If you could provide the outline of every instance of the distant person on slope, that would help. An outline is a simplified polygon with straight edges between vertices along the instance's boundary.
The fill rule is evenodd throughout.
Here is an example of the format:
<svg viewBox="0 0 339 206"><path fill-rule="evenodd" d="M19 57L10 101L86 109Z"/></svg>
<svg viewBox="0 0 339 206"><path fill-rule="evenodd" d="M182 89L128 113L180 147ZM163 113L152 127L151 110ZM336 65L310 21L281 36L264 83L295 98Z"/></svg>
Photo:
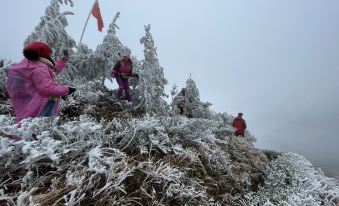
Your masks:
<svg viewBox="0 0 339 206"><path fill-rule="evenodd" d="M244 132L247 127L245 120L242 118L243 114L244 113L238 113L238 115L233 121L232 125L235 129L235 136L239 136L244 137Z"/></svg>
<svg viewBox="0 0 339 206"><path fill-rule="evenodd" d="M123 99L129 101L127 102L131 102L132 101L132 97L129 91L129 81L128 83L129 77L138 77L138 74L133 73L133 63L130 58L129 56L125 55L122 60L118 61L115 65L112 72L112 77L115 78L119 86L117 97L120 99L122 99L122 95L124 89L125 93L125 98L123 98Z"/></svg>
<svg viewBox="0 0 339 206"><path fill-rule="evenodd" d="M187 95L186 88L182 88L182 90L175 96L173 102L175 106L179 109L180 115L184 115L189 118L191 118L193 117L191 113L190 106L190 104L193 102L187 98Z"/></svg>
<svg viewBox="0 0 339 206"><path fill-rule="evenodd" d="M62 96L66 96L76 91L76 89L65 85L61 85L56 82L55 75L63 69L68 58L60 59L55 62L51 59L51 55L52 51L47 44L40 42L32 42L24 48L23 53L25 58L20 62L10 67L8 73L7 88L16 116L16 121L19 122L23 119L30 117L37 117L42 116L46 117L51 116L57 116L59 112L59 101Z"/></svg>
<svg viewBox="0 0 339 206"><path fill-rule="evenodd" d="M178 93L176 97L178 102L177 101L177 106L180 111L180 115L183 115L184 113L184 112L186 105L186 94L185 96L186 91L184 87L181 91L181 92Z"/></svg>

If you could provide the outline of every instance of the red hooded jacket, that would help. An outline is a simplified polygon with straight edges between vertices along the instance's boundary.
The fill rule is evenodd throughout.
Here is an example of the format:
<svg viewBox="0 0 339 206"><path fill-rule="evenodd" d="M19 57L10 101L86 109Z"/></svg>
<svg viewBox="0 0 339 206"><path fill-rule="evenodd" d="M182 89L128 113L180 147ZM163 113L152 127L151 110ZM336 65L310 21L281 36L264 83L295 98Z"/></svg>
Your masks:
<svg viewBox="0 0 339 206"><path fill-rule="evenodd" d="M239 117L236 117L233 121L232 125L235 129L236 127L236 129L235 133L238 134L243 135L245 130L247 127L245 120L241 117L237 116Z"/></svg>

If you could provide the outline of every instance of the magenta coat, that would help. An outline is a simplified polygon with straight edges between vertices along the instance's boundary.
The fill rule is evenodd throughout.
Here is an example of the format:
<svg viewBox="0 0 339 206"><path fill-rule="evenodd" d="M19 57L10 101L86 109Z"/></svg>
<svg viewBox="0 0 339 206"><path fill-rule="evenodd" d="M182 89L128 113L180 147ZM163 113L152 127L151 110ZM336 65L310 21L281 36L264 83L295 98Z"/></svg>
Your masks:
<svg viewBox="0 0 339 206"><path fill-rule="evenodd" d="M45 64L39 61L35 61L29 60L25 58L20 62L12 66L8 71L7 88L16 116L16 121L18 122L25 118L32 117L38 117L41 113L48 102L49 98L58 97L64 96L68 94L69 90L68 86L55 83L54 75L51 69ZM58 74L62 70L65 64L62 60L58 60L55 67ZM56 101L53 111L54 116L58 115L59 111L59 100Z"/></svg>

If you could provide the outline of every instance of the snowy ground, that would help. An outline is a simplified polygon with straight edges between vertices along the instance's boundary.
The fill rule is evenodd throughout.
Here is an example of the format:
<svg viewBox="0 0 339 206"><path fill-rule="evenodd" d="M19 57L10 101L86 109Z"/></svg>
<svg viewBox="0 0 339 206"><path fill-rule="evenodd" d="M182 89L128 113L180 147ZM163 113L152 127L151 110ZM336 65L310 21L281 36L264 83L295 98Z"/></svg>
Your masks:
<svg viewBox="0 0 339 206"><path fill-rule="evenodd" d="M255 148L249 140L232 137L232 129L227 122L231 121L228 117L212 119L193 118L189 119L178 115L161 117L144 115L142 111L136 112L129 105L119 102L109 93L96 92L93 97L79 95L64 102L61 118L39 118L28 120L18 129L14 124L14 118L7 114L0 116L0 133L1 137L0 164L1 193L0 202L10 205L18 204L45 205L59 204L70 205L106 204L127 205L260 205L333 205L339 194L339 184L313 168L309 162L302 157L293 153L280 154L272 151L263 152ZM18 142L8 140L8 134L15 134L25 139Z"/></svg>

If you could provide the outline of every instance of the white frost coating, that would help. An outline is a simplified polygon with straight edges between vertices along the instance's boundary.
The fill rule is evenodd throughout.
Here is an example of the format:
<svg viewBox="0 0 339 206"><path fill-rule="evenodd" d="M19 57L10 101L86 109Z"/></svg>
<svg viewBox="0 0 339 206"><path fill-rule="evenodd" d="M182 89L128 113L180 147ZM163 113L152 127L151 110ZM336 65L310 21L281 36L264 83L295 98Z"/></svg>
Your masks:
<svg viewBox="0 0 339 206"><path fill-rule="evenodd" d="M69 49L71 57L69 66L61 75L60 79L76 86L77 92L62 102L62 118L36 118L24 120L19 129L15 123L15 118L10 116L11 112L9 102L0 103L0 108L4 115L0 115L0 166L4 173L0 174L0 199L11 205L45 205L44 200L51 200L50 204L79 205L90 203L101 205L205 205L215 206L228 205L313 205L333 206L339 199L339 184L313 168L311 164L302 157L291 153L279 154L270 164L264 153L253 146L254 137L246 131L245 138L233 138L231 123L234 118L226 113L218 114L209 109L210 103L200 101L198 86L190 77L186 82L187 98L188 103L187 108L194 118L187 118L170 111L169 107L164 100L164 87L167 82L157 56L157 49L150 31L150 25L145 26L145 35L140 39L144 47L145 60L139 60L132 56L134 70L141 78L130 78L131 91L133 95L133 105L129 108L115 99L103 87L103 80L110 77L110 73L115 62L131 51L121 43L116 34L118 27L116 23L119 13L114 18L102 43L94 51L84 44L78 45L75 52L75 42L68 35L65 29L69 12L60 12L60 4L73 4L72 0L52 0L35 31L27 38L27 42L39 40L49 43L57 57L63 49ZM112 111L112 119L100 119L101 105L117 106L117 111ZM6 66L0 69L0 86L4 87L8 65L6 60ZM7 138L14 134L20 136L23 141L14 142ZM177 89L174 85L171 96L176 95ZM253 190L252 186L258 186L257 190ZM6 91L0 87L0 92ZM173 102L172 109L176 106Z"/></svg>
<svg viewBox="0 0 339 206"><path fill-rule="evenodd" d="M24 204L24 200L26 196L26 192L20 192L20 193L17 199L17 206L23 206Z"/></svg>
<svg viewBox="0 0 339 206"><path fill-rule="evenodd" d="M11 145L12 141L8 140L10 139L5 138L1 138L0 141L0 159L3 155L11 153L14 149L14 146Z"/></svg>
<svg viewBox="0 0 339 206"><path fill-rule="evenodd" d="M25 160L20 163L23 164L31 162L31 163L41 158L42 157L47 157L53 161L57 161L58 160L60 156L58 156L60 155L55 153L55 149L63 142L56 140L55 140L49 137L44 137L46 138L41 139L38 141L33 141L25 143L23 147L22 148L22 152L27 155L28 155Z"/></svg>
<svg viewBox="0 0 339 206"><path fill-rule="evenodd" d="M88 151L89 163L89 167L90 169L99 173L102 173L106 171L106 168L103 166L102 165L100 161L101 161L102 151L100 147L101 146L98 146L94 148L89 152Z"/></svg>
<svg viewBox="0 0 339 206"><path fill-rule="evenodd" d="M320 205L331 206L335 204L331 201L335 199L339 200L338 190L339 191L338 185L334 179L326 177L322 172L313 168L311 163L301 156L294 153L285 153L279 157L267 168L266 175L265 187L260 189L257 193L252 193L247 196L248 205L259 205L257 204L275 205L279 203L285 202L285 205L301 205L316 206Z"/></svg>

